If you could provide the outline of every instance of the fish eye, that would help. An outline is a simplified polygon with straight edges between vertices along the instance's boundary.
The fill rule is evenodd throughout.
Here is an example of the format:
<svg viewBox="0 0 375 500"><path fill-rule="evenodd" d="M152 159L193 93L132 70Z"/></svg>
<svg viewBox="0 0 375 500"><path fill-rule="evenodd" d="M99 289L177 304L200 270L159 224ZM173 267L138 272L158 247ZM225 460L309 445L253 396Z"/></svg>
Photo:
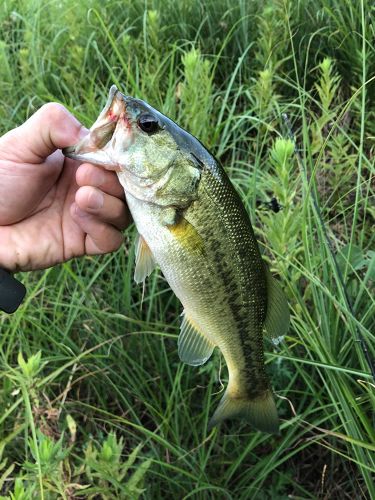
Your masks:
<svg viewBox="0 0 375 500"><path fill-rule="evenodd" d="M142 131L143 131L149 134L155 133L159 128L159 123L157 119L149 113L145 113L140 116L138 120L138 124Z"/></svg>

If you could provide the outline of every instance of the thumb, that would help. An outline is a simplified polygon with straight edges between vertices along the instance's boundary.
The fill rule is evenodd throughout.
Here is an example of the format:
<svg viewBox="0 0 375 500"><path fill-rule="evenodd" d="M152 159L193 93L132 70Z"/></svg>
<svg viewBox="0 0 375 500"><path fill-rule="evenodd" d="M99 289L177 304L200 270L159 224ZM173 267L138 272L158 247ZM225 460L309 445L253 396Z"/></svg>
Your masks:
<svg viewBox="0 0 375 500"><path fill-rule="evenodd" d="M6 134L1 140L3 148L7 151L6 144L17 144L17 147L9 148L8 151L7 159L25 163L41 163L52 153L57 149L61 149L76 143L80 139L87 134L87 131L71 113L62 105L56 103L49 103L44 105L37 111L25 122L20 126Z"/></svg>

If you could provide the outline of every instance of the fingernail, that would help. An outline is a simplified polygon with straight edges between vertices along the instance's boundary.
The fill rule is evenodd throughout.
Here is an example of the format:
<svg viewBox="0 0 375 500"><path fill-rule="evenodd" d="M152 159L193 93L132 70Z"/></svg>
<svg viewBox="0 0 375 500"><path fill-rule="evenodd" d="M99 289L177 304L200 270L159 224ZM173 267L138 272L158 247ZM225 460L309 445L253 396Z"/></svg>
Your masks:
<svg viewBox="0 0 375 500"><path fill-rule="evenodd" d="M103 207L104 203L104 197L100 191L93 191L89 196L88 200L87 207L91 209L99 209Z"/></svg>

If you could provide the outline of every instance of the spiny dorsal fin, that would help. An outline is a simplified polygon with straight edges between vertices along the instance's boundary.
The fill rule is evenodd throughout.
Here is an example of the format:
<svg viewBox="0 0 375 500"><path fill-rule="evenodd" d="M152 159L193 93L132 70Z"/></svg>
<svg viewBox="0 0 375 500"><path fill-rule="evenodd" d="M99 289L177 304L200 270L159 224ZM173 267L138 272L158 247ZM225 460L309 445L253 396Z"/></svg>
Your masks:
<svg viewBox="0 0 375 500"><path fill-rule="evenodd" d="M137 284L145 281L146 277L148 277L156 267L156 264L154 260L150 249L142 236L139 234L136 243L136 252L135 256L136 264L134 276L134 279Z"/></svg>
<svg viewBox="0 0 375 500"><path fill-rule="evenodd" d="M289 327L290 317L288 304L284 293L279 283L272 276L269 270L266 268L267 284L267 312L264 325L265 335L271 339L275 345L282 341Z"/></svg>
<svg viewBox="0 0 375 500"><path fill-rule="evenodd" d="M202 334L189 318L184 311L182 323L180 329L180 334L178 338L178 353L181 361L193 366L197 366L205 363L211 355L215 346L203 333Z"/></svg>

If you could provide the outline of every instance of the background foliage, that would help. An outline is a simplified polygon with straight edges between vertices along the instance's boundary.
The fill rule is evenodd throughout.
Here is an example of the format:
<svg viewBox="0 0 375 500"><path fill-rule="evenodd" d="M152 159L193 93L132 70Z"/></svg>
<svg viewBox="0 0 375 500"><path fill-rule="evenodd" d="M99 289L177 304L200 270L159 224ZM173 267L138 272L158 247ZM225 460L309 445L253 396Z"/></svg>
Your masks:
<svg viewBox="0 0 375 500"><path fill-rule="evenodd" d="M48 100L61 102L89 127L102 107L112 82L124 92L145 99L195 134L223 163L249 211L266 259L280 279L291 303L292 323L287 339L277 347L266 344L268 370L271 375L283 424L280 438L255 432L245 424L231 421L208 434L207 422L219 400L228 375L218 352L203 368L192 368L179 363L176 347L181 307L160 273L154 273L147 283L142 304L142 290L133 283L133 229L128 230L126 246L113 255L70 262L44 272L25 274L22 278L29 289L26 303L14 317L0 316L0 491L6 499L51 498L283 498L374 498L374 385L358 339L362 337L374 357L375 295L374 209L375 67L375 8L371 0L239 0L178 0L106 0L3 0L0 7L0 121L1 133L17 125ZM283 209L277 213L270 211L267 204L274 195ZM329 245L321 225L320 211L329 237ZM346 297L339 274L346 284Z"/></svg>

